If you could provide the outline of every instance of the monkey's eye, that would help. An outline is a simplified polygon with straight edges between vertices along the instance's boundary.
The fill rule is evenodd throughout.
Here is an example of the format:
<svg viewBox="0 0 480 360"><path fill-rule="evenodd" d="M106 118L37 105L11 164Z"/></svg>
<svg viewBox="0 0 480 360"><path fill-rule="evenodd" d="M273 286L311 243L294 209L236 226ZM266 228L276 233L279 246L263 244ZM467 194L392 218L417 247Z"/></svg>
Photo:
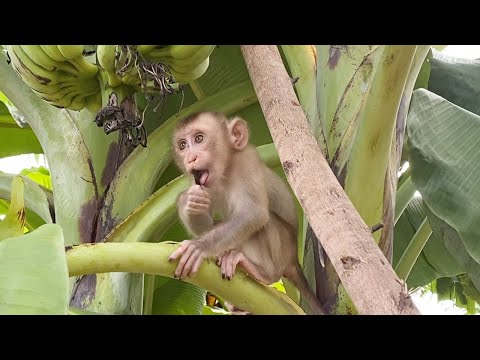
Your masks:
<svg viewBox="0 0 480 360"><path fill-rule="evenodd" d="M184 140L181 140L178 145L180 150L184 150L187 144L188 143Z"/></svg>
<svg viewBox="0 0 480 360"><path fill-rule="evenodd" d="M204 137L202 134L198 134L197 136L196 134L195 141L197 143L201 143L203 141Z"/></svg>

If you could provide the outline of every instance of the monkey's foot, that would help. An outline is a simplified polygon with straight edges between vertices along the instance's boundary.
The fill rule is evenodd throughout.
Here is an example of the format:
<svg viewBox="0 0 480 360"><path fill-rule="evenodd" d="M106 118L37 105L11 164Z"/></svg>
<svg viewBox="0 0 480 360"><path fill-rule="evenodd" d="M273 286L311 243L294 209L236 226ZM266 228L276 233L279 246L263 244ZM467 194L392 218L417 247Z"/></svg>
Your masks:
<svg viewBox="0 0 480 360"><path fill-rule="evenodd" d="M257 266L250 261L243 253L237 250L231 250L224 253L221 258L220 262L222 277L230 281L234 276L237 265L241 266L247 273L258 281L265 284L269 284L269 282L263 274L261 274Z"/></svg>

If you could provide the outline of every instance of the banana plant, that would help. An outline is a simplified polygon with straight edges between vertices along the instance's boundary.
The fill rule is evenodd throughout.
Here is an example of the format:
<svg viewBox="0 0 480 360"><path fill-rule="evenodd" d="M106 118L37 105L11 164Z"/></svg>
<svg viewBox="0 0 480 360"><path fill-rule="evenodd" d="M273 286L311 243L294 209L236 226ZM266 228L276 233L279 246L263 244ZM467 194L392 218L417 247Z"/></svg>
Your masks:
<svg viewBox="0 0 480 360"><path fill-rule="evenodd" d="M27 224L30 211L44 221L29 228L29 236L44 237L46 229L68 249L56 255L69 272L55 280L67 283L68 295L63 300L68 306L52 310L60 313L169 314L224 313L205 309L206 290L216 294L220 303L229 300L254 313L303 313L305 308L297 293L288 283L265 287L248 278L225 284L214 264L205 264L196 280L181 282L172 278L171 264L161 259L176 246L172 242L189 238L175 212L175 197L188 185L171 160L170 135L177 120L194 112L209 109L245 117L252 131L251 138L265 162L280 174L284 175L269 130L258 102L239 46L207 46L161 45L35 46L7 45L8 59L0 62L0 89L5 95L2 100L11 114L21 113L22 123L7 114L0 121L0 131L16 129L15 136L31 136L17 148L12 143L0 144L0 157L21 153L44 153L48 159L51 176L51 191L25 178L26 189L37 189L26 192ZM372 236L395 268L402 256L410 275L406 279L412 286L424 254L407 248L425 250L430 246L433 235L418 246L409 246L423 220L405 236L406 240L397 247L397 229L403 224L415 189L421 190L421 165L412 166L411 177L397 193L398 173L404 152L406 124L425 102L416 94L411 105L413 89L423 73L430 46L302 46L284 45L279 47L299 100L318 144L339 182L363 219L374 231ZM299 257L318 296L336 314L354 314L356 310L303 215L302 207L297 203L298 215L304 222L298 238ZM12 175L6 175L3 194L0 176L0 197L9 200ZM17 246L30 246L16 237L4 240ZM428 217L433 233L440 231ZM433 108L443 109L441 104L433 102ZM473 281L473 269L468 274Z"/></svg>
<svg viewBox="0 0 480 360"><path fill-rule="evenodd" d="M407 208L407 212L400 216L398 225L395 229L396 247L394 263L396 267L403 267L400 256L406 248L411 247L411 232L430 234L423 248L415 252L418 257L407 278L410 288L427 287L438 294L441 299L449 298L455 301L457 305L466 309L469 314L478 312L480 282L478 276L477 235L479 231L475 227L480 216L477 205L479 195L475 185L478 162L480 158L475 149L478 147L476 134L480 126L479 117L480 113L475 95L480 74L478 61L452 57L432 50L423 66L423 77L417 83L418 88L414 93L408 121L408 145L404 150L404 157L410 165L401 188L405 188L410 195L397 194L398 198L411 198L415 189L422 196L413 199Z"/></svg>
<svg viewBox="0 0 480 360"><path fill-rule="evenodd" d="M26 130L34 133L49 163L53 196L53 216L44 220L61 226L66 248L102 243L120 246L129 244L135 247L150 242L180 241L188 236L178 220L175 207L175 198L188 184L171 162L170 136L176 121L186 115L208 108L229 114L238 113L246 117L254 130L252 138L256 145L268 145L258 149L265 161L278 171L280 167L265 123L261 124L262 116L238 47L226 46L141 45L137 47L120 46L70 47L7 45L7 57L0 65L1 90L27 122ZM300 313L304 312L287 295L273 287L260 287L250 279L239 280L226 286L217 270L219 288L205 283L181 282L172 278L173 274L161 268L163 252L170 247L159 247L158 267L149 272L139 267L131 268L131 254L125 253L124 263L128 268L116 268L114 259L107 260L110 269L89 269L84 257L74 272L70 271L68 304L73 312L77 310L118 314L165 313L203 313L206 291L213 288L219 297L235 301L243 308L259 313ZM70 265L72 256L79 253L72 250L64 255ZM209 264L206 271L215 272L215 265ZM31 147L23 152L39 152ZM31 230L32 235L41 228Z"/></svg>
<svg viewBox="0 0 480 360"><path fill-rule="evenodd" d="M295 86L304 111L310 115L311 128L335 175L366 224L373 228L380 224L380 230L374 232L373 236L386 256L391 259L392 237L397 179L396 174L399 165L405 128L405 118L416 79L430 46L316 46L315 51L308 49L298 50L298 46L283 46L290 69L292 78L300 77ZM310 260L306 261L307 270L316 281L316 287L322 300L331 304L333 313L356 313L356 309L349 299L328 259L319 266L320 259L325 256L322 249L308 244L316 245L317 239L306 239L306 250ZM312 92L316 92L316 99L311 96ZM302 79L300 68L304 73Z"/></svg>

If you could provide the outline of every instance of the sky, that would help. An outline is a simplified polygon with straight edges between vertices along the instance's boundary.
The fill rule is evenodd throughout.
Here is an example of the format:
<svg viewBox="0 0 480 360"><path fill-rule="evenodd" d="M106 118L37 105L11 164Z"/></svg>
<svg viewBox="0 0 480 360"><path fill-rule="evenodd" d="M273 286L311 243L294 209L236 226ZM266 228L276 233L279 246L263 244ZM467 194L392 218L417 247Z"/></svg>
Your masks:
<svg viewBox="0 0 480 360"><path fill-rule="evenodd" d="M464 314L466 310L460 309L455 307L452 301L444 301L438 302L437 297L435 294L428 293L421 297L418 291L417 293L412 294L412 299L422 314L427 315L447 315ZM0 171L11 173L17 173L23 169L33 166L45 166L45 159L41 155L38 162L33 155L22 155L13 157L0 159ZM441 52L453 56L471 59L480 58L480 45L450 45Z"/></svg>
<svg viewBox="0 0 480 360"><path fill-rule="evenodd" d="M441 52L448 55L470 59L480 58L480 45L450 45Z"/></svg>

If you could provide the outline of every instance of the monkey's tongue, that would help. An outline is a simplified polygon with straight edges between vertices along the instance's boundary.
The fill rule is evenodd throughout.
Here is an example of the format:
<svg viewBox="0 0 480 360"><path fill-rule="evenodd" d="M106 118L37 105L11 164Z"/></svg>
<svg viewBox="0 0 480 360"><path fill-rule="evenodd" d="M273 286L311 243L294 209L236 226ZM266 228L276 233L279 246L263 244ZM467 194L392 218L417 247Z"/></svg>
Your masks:
<svg viewBox="0 0 480 360"><path fill-rule="evenodd" d="M208 178L209 173L206 170L201 172L200 180L199 181L201 186L205 185Z"/></svg>
<svg viewBox="0 0 480 360"><path fill-rule="evenodd" d="M206 170L194 170L193 173L195 180L195 184L204 186L208 178L208 171Z"/></svg>

